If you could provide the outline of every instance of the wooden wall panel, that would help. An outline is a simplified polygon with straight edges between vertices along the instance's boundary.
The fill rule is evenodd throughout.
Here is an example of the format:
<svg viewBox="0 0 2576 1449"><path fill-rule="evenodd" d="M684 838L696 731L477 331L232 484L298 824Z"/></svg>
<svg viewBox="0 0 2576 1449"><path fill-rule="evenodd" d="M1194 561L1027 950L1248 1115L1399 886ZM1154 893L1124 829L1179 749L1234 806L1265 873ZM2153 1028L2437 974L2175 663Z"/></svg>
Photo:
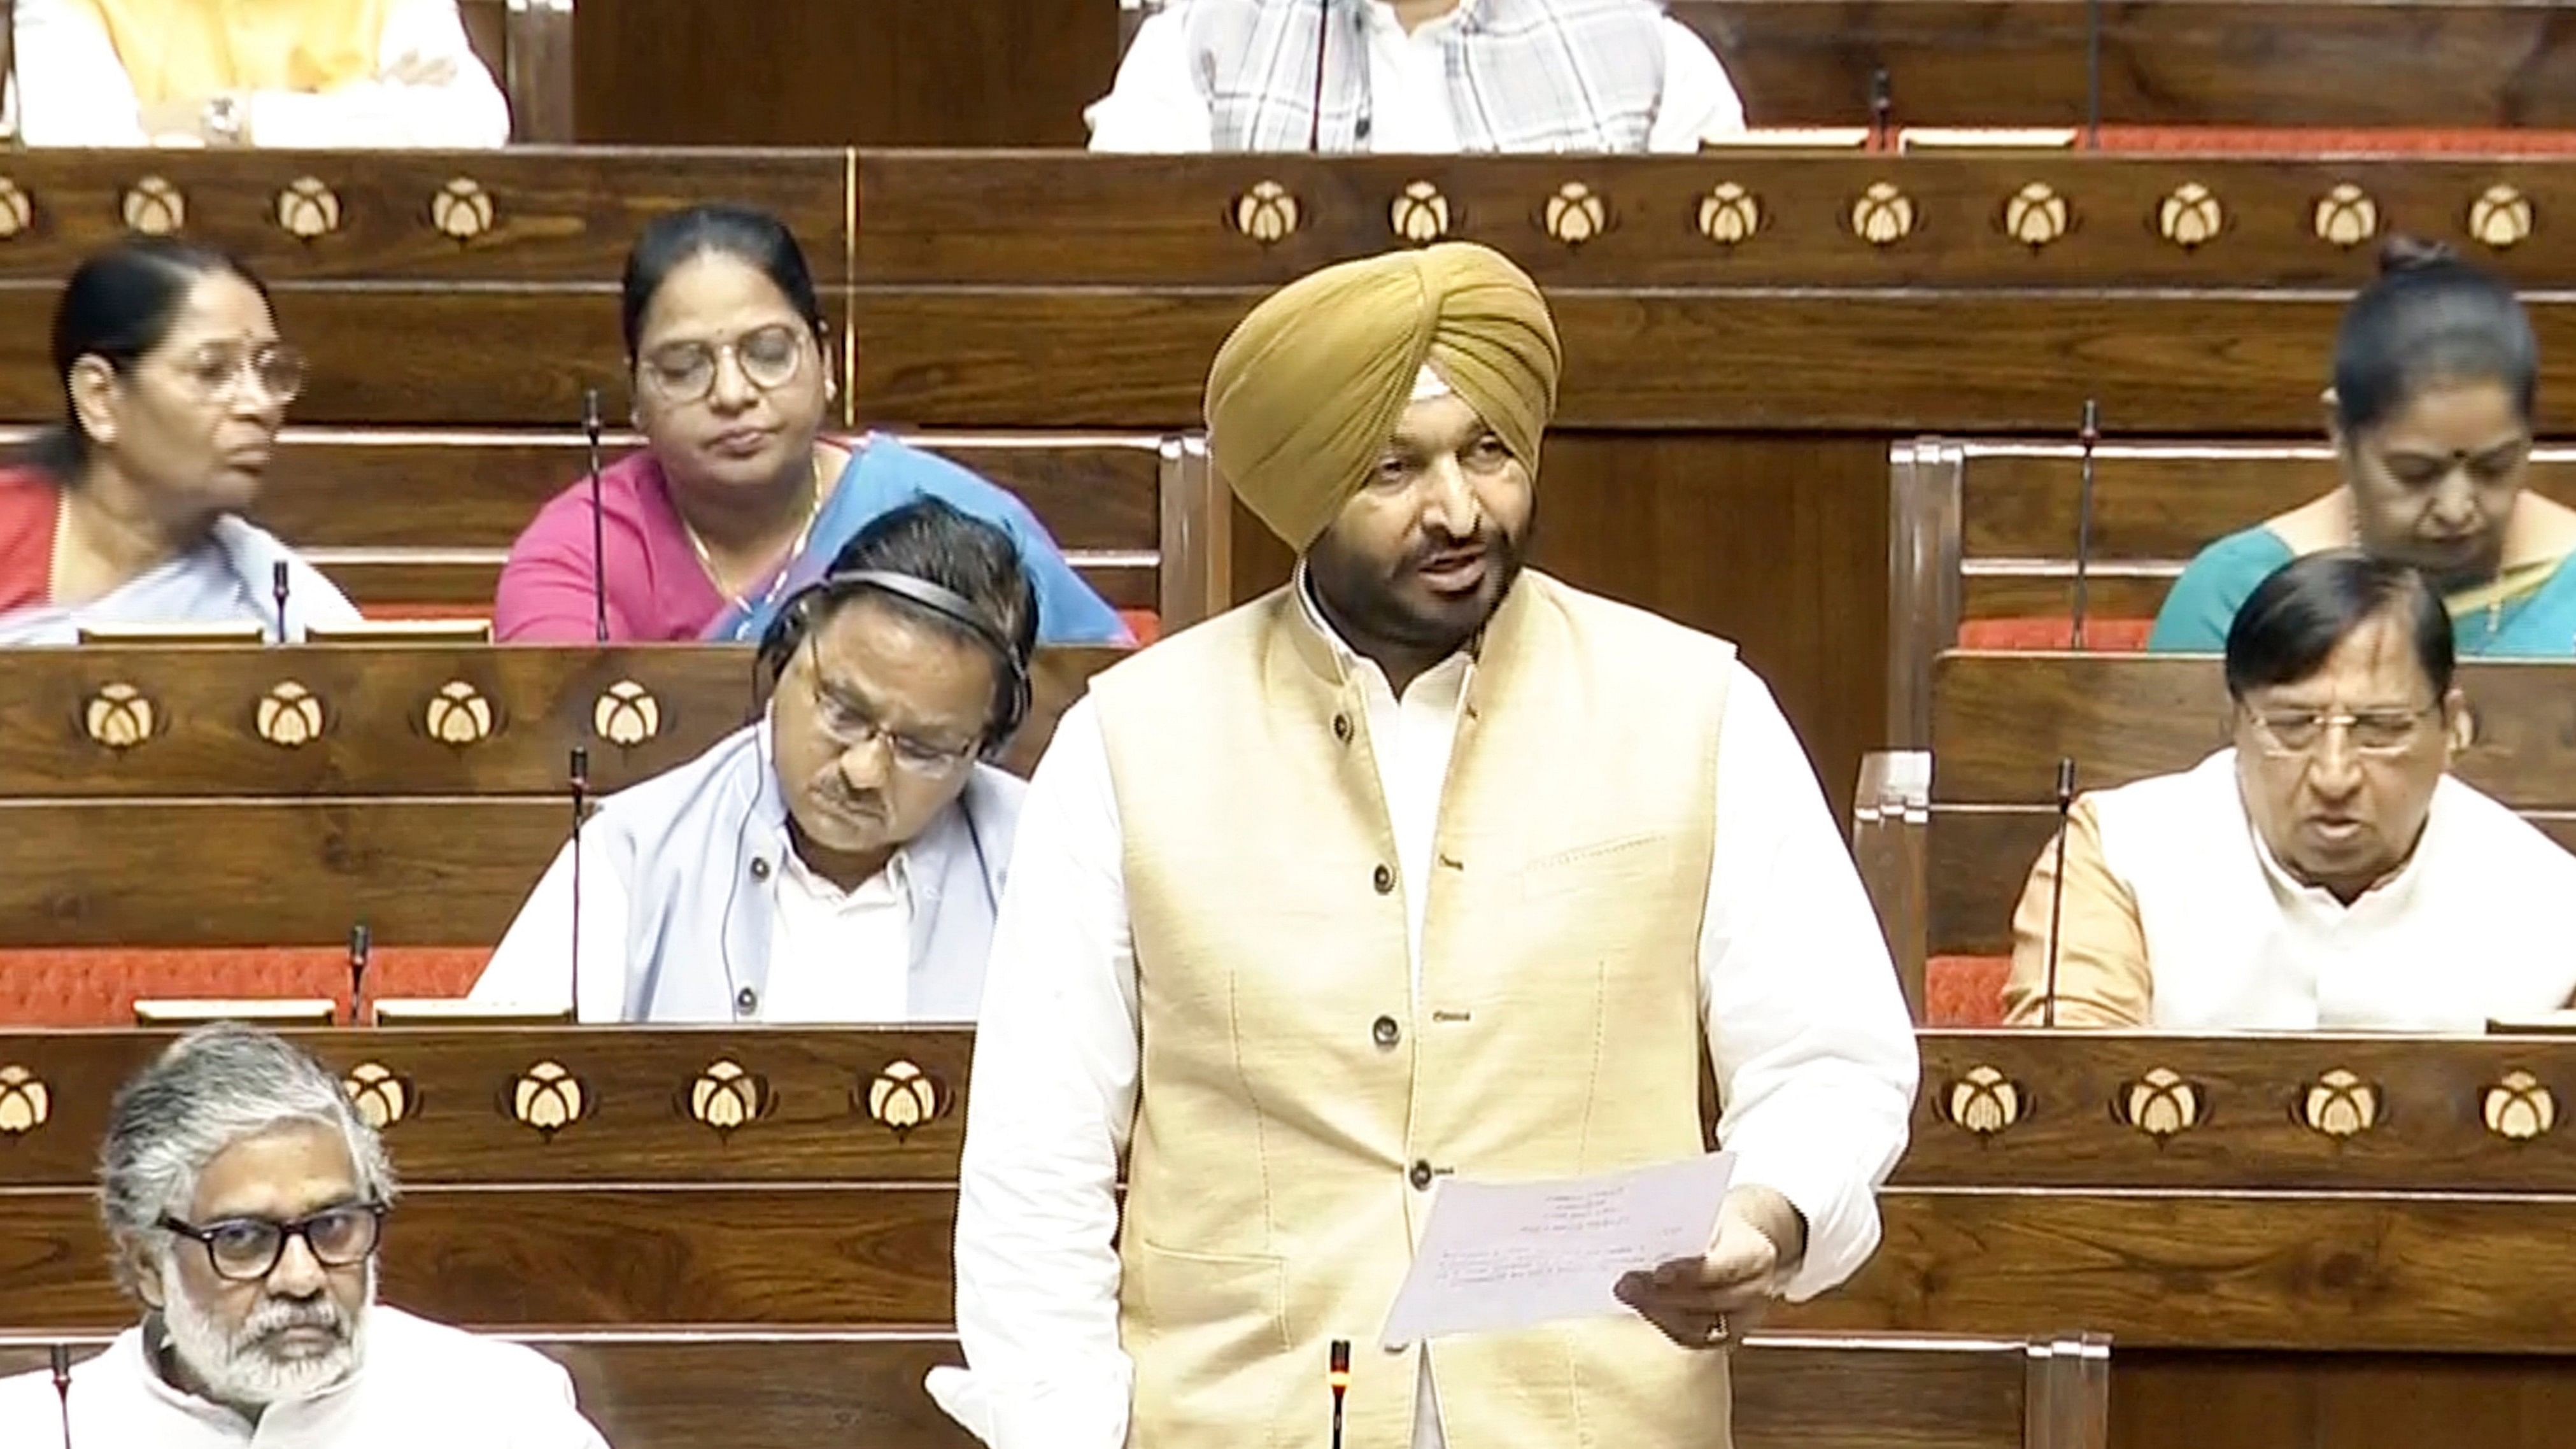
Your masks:
<svg viewBox="0 0 2576 1449"><path fill-rule="evenodd" d="M1117 14L1113 0L1013 0L1009 3L920 3L916 0L768 0L749 24L739 0L617 0L576 9L577 132L586 141L655 144L954 146L1080 146L1086 137L1080 109L1107 91L1117 58Z"/></svg>
<svg viewBox="0 0 2576 1449"><path fill-rule="evenodd" d="M2508 1356L2426 1355L2301 1355L2122 1348L2116 1351L2110 1445L2112 1449L2411 1449L2437 1444L2496 1449L2558 1449L2576 1418L2576 1380L2561 1360Z"/></svg>

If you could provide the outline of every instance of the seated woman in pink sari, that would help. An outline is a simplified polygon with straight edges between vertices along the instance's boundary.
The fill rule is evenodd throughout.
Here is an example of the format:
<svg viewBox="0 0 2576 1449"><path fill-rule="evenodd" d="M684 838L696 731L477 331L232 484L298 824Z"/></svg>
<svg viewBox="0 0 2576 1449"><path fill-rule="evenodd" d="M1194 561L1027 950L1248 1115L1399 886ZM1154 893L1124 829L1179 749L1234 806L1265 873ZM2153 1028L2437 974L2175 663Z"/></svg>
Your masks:
<svg viewBox="0 0 2576 1449"><path fill-rule="evenodd" d="M272 535L237 516L256 499L288 405L302 388L305 361L279 336L265 288L240 262L213 251L172 240L138 238L91 257L76 269L58 300L51 331L52 370L64 393L64 418L0 473L0 645L74 644L85 628L252 623L270 640L302 638L306 625L355 623L359 614L337 589Z"/></svg>
<svg viewBox="0 0 2576 1449"><path fill-rule="evenodd" d="M1040 522L1017 498L957 465L876 433L839 441L822 433L835 393L826 323L801 248L777 219L747 208L704 205L655 220L627 259L622 320L634 388L636 421L649 446L602 471L596 521L589 479L580 479L547 503L513 546L499 583L494 628L503 642L591 642L604 624L608 641L758 641L782 600L822 574L837 551L871 519L924 496L936 497L1009 533L1038 592L1044 643L1125 643L1131 637L1116 612L1074 573Z"/></svg>

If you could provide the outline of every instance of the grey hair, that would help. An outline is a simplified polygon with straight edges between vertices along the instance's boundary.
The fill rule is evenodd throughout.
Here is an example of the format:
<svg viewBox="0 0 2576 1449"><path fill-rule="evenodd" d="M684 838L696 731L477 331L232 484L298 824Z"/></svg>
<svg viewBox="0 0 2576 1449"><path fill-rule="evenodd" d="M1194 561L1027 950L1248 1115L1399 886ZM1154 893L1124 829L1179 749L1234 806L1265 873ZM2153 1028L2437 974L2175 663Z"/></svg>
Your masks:
<svg viewBox="0 0 2576 1449"><path fill-rule="evenodd" d="M349 1152L361 1193L369 1200L391 1203L399 1188L377 1132L356 1112L337 1078L312 1057L272 1032L238 1023L218 1023L189 1032L120 1088L114 1100L100 1158L100 1206L119 1282L132 1289L128 1246L141 1241L166 1248L170 1235L158 1225L164 1215L185 1217L205 1165L231 1145L286 1125L311 1122L336 1130Z"/></svg>

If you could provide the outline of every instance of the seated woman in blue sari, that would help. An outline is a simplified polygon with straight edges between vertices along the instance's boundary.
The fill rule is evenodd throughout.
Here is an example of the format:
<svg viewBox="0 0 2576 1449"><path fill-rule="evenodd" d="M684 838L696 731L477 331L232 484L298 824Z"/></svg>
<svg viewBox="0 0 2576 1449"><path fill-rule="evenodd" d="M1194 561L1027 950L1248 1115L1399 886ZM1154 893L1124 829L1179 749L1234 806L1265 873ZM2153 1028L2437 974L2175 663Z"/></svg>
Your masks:
<svg viewBox="0 0 2576 1449"><path fill-rule="evenodd" d="M781 602L815 578L870 519L925 496L997 525L1012 538L1038 591L1044 643L1129 643L1120 616L1075 574L1037 517L1015 497L959 466L876 433L839 441L822 434L835 393L828 327L802 251L782 222L762 212L733 206L701 206L656 219L634 245L625 270L621 316L639 426L648 447L601 471L597 520L589 479L580 479L546 504L513 546L498 585L494 630L503 642L591 642L604 615L610 641L759 641Z"/></svg>
<svg viewBox="0 0 2576 1449"><path fill-rule="evenodd" d="M2334 492L2204 548L2173 586L2155 622L2149 649L2220 653L2238 607L2261 580L2295 557L2349 545L2421 569L2442 593L2454 621L2458 654L2576 657L2576 511L2526 490L2537 372L2536 343L2528 317L2509 287L2436 247L2395 240L2383 257L2383 274L2346 310L2337 339L2328 421L2345 481Z"/></svg>
<svg viewBox="0 0 2576 1449"><path fill-rule="evenodd" d="M134 239L87 260L74 272L57 303L51 331L51 365L64 390L65 418L0 472L0 645L73 644L83 629L100 626L256 624L268 639L300 639L307 624L353 623L359 616L337 589L271 535L237 516L255 500L287 407L303 386L304 361L280 340L265 288L240 262L216 252L166 239Z"/></svg>

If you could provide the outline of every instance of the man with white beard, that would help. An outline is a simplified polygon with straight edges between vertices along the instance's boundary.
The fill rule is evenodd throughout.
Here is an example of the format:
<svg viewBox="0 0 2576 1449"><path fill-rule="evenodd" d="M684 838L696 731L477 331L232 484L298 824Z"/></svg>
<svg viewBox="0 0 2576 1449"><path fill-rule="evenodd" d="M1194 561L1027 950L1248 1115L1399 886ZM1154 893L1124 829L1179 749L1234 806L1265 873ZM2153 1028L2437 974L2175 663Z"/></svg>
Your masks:
<svg viewBox="0 0 2576 1449"><path fill-rule="evenodd" d="M332 1074L272 1033L226 1023L185 1035L118 1092L101 1156L101 1205L117 1279L144 1309L141 1323L73 1371L67 1409L47 1371L0 1380L0 1444L13 1449L498 1449L606 1449L605 1441L577 1410L566 1372L529 1348L478 1337L375 1304L377 1245L397 1188L378 1135L352 1108Z"/></svg>

